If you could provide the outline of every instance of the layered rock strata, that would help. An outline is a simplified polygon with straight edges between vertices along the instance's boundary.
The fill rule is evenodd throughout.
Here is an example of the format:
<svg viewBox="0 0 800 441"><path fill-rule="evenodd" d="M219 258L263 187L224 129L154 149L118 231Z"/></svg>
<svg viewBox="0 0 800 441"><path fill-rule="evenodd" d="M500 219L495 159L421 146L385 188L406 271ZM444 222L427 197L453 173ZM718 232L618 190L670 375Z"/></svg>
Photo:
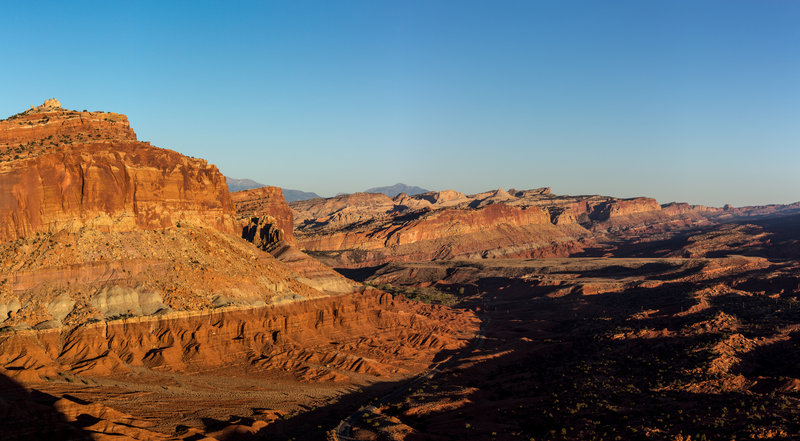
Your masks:
<svg viewBox="0 0 800 441"><path fill-rule="evenodd" d="M138 367L189 372L232 364L258 366L267 369L288 369L308 380L325 376L332 378L331 372L366 372L379 377L392 374L391 352L401 347L418 349L425 359L436 351L460 347L476 326L474 316L407 302L376 290L358 294L287 303L266 307L229 307L206 312L184 312L154 317L130 318L72 328L8 333L0 336L0 373L19 380L34 381L66 371L76 374L95 376L117 375ZM337 356L347 344L357 342L365 336L386 345L368 358ZM296 357L291 351L304 351L309 357ZM439 321L446 316L451 322Z"/></svg>
<svg viewBox="0 0 800 441"><path fill-rule="evenodd" d="M461 348L477 329L478 321L471 313L405 301L352 282L292 247L292 214L278 189L259 189L259 199L246 216L237 216L224 179L212 164L137 141L124 116L99 112L73 112L52 101L0 122L0 340L0 380L67 392L45 403L32 402L31 394L0 403L0 411L23 423L4 433L9 439L31 437L84 437L86 430L97 436L155 439L177 439L152 430L152 421L169 419L168 432L184 431L187 440L209 431L197 423L188 432L183 420L194 418L171 410L155 417L137 404L118 412L105 400L153 385L164 405L197 399L209 386L196 389L182 385L174 390L163 384L165 371L183 379L204 375L211 369L225 370L225 378L210 378L216 385L240 385L226 376L231 370L253 378L280 377L294 385L305 382L325 383L329 394L335 394L337 383L367 384L378 379L397 381L425 370L437 354ZM37 414L53 413L52 429L27 431ZM74 399L73 392L83 390L98 394L96 403ZM240 219L254 220L249 242L243 239ZM214 407L202 402L198 414L215 417ZM262 421L247 427L253 434L268 423ZM221 389L223 395L241 396L240 392ZM290 400L303 401L305 396L292 396Z"/></svg>
<svg viewBox="0 0 800 441"><path fill-rule="evenodd" d="M0 241L11 241L22 237L65 229L75 230L83 226L102 231L129 231L137 229L160 229L183 223L191 223L227 232L236 231L233 208L224 179L216 167L200 159L190 158L173 151L154 147L142 142L138 142L124 115L95 112L75 112L56 107L39 107L0 122Z"/></svg>
<svg viewBox="0 0 800 441"><path fill-rule="evenodd" d="M44 329L133 316L207 310L228 305L253 306L356 292L357 284L340 283L336 291L324 292L297 280L298 264L293 270L240 238L241 231L225 181L215 165L137 140L124 115L99 112L77 112L63 109L56 100L51 101L0 122L0 216L0 327L9 330ZM266 241L285 239L285 233L266 229ZM331 285L318 268L313 273L325 281L315 282L313 277L305 277L304 282ZM291 214L281 198L285 224L291 225Z"/></svg>
<svg viewBox="0 0 800 441"><path fill-rule="evenodd" d="M411 196L401 194L394 198L379 194L355 194L290 203L295 215L295 234L300 247L333 266L348 268L379 265L387 262L463 258L510 257L548 257L576 255L590 249L599 256L622 243L665 240L681 232L742 218L772 214L790 214L798 211L795 205L733 208L724 209L695 205L672 203L661 206L654 198L640 197L626 199L595 195L566 196L553 194L547 187L529 190L496 190L470 195L452 191L432 192Z"/></svg>
<svg viewBox="0 0 800 441"><path fill-rule="evenodd" d="M286 202L281 188L268 186L255 189L234 192L230 194L235 206L237 218L244 224L260 222L252 220L267 215L274 219L274 229L282 231L280 239L291 245L296 245L294 234L294 218L292 210Z"/></svg>

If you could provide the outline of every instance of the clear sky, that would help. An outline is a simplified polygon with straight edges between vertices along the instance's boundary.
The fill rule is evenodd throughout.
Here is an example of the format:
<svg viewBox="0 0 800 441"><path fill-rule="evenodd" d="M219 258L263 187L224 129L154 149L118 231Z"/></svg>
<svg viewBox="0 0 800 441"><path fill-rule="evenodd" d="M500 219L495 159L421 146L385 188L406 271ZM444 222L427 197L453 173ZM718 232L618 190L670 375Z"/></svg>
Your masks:
<svg viewBox="0 0 800 441"><path fill-rule="evenodd" d="M127 114L140 139L213 162L228 176L328 195L401 182L433 189L454 189L469 193L493 189L551 186L555 193L655 197L660 201L743 205L800 201L800 2L785 0L477 1L285 0L261 1L4 2L0 11L0 118L9 116L54 96L67 108L112 111Z"/></svg>

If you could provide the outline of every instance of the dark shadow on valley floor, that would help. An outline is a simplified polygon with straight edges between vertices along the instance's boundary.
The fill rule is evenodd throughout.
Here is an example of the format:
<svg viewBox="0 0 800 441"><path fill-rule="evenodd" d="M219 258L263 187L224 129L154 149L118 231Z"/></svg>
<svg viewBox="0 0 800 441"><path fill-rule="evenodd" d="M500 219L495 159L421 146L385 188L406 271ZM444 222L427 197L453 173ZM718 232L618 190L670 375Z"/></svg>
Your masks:
<svg viewBox="0 0 800 441"><path fill-rule="evenodd" d="M75 421L69 422L65 416L53 406L60 399L35 389L29 389L7 376L0 374L0 439L7 441L45 441L92 440L91 433L83 429L95 422L90 415L78 415ZM67 401L72 397L64 397Z"/></svg>

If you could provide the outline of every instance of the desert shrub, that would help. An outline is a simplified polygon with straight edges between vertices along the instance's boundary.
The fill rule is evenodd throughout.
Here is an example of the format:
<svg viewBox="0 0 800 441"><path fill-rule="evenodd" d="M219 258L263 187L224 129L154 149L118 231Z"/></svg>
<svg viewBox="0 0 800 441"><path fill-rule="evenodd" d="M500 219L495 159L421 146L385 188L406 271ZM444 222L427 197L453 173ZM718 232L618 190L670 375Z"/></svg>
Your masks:
<svg viewBox="0 0 800 441"><path fill-rule="evenodd" d="M377 288L395 295L404 295L407 299L430 304L436 304L448 306L452 306L459 302L458 297L450 293L431 287L396 286L389 284L376 285Z"/></svg>

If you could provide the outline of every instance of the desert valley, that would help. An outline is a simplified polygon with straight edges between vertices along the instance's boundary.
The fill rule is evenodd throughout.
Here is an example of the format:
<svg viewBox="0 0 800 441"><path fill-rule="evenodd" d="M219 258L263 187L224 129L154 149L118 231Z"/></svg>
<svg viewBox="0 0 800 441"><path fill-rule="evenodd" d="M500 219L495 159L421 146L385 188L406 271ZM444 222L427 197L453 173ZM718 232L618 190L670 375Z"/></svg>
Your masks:
<svg viewBox="0 0 800 441"><path fill-rule="evenodd" d="M596 195L558 195L548 188L492 190L470 195L448 190L409 194L357 193L287 202L281 188L268 186L232 192L216 165L138 140L124 114L68 110L54 99L0 121L0 420L2 439L277 440L664 440L799 439L800 424L800 204L713 207Z"/></svg>

